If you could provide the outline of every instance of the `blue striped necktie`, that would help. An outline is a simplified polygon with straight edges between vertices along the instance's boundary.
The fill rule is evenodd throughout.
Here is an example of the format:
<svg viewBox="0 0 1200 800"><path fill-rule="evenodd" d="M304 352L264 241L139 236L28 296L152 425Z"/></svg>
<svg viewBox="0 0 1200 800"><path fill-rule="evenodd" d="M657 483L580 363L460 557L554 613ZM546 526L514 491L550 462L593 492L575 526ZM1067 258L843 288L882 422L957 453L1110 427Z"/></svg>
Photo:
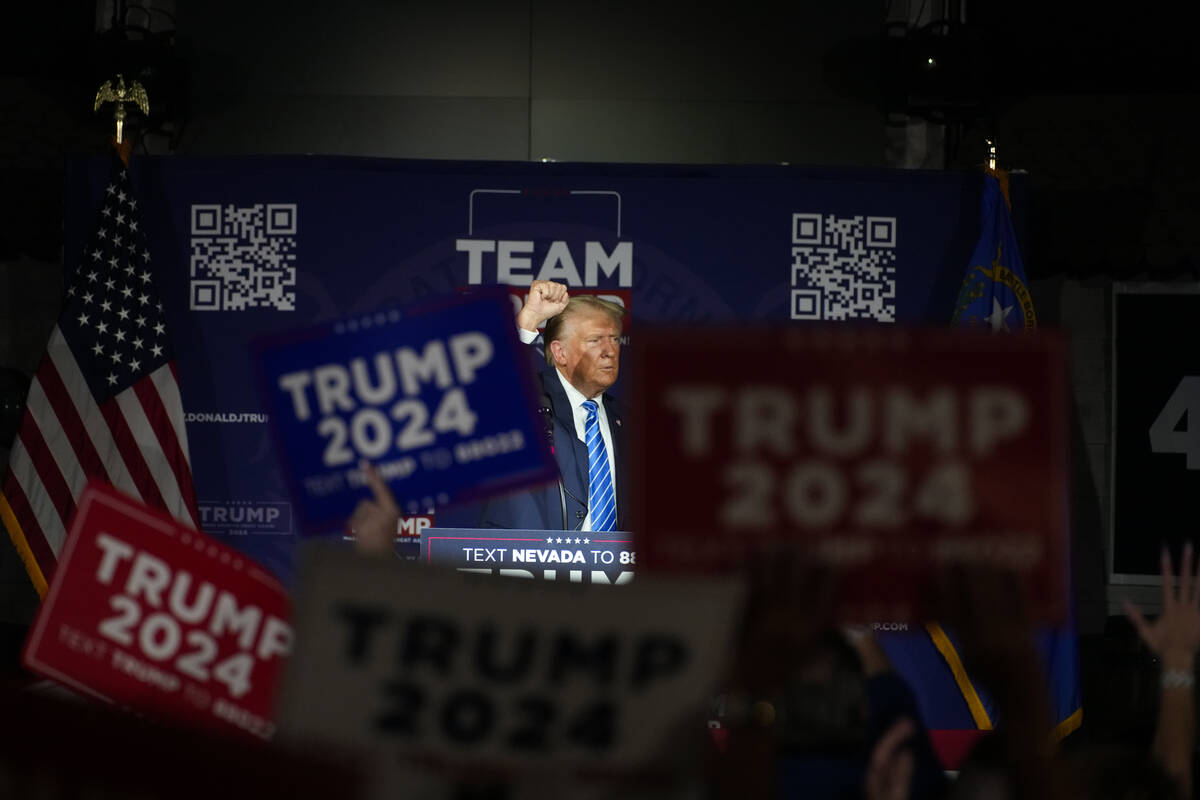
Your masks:
<svg viewBox="0 0 1200 800"><path fill-rule="evenodd" d="M613 531L616 522L615 495L609 463L605 445L599 424L597 403L592 400L585 400L582 405L586 411L585 434L589 460L589 506L591 518L591 531Z"/></svg>

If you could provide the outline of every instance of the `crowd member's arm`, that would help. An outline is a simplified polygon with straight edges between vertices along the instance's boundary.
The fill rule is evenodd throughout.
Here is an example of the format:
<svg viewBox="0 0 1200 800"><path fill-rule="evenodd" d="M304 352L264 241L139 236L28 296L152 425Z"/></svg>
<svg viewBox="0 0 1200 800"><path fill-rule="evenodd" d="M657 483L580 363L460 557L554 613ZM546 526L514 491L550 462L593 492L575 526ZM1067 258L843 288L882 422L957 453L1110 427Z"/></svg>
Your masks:
<svg viewBox="0 0 1200 800"><path fill-rule="evenodd" d="M1037 800L1061 800L1074 795L1055 737L1044 672L1034 645L1034 637L1024 585L1015 574L1002 568L974 567L960 570L951 578L948 607L951 621L962 644L968 672L990 692L999 723L991 736L1002 762L1000 766L1011 785L1012 796Z"/></svg>
<svg viewBox="0 0 1200 800"><path fill-rule="evenodd" d="M868 797L905 797L938 798L946 795L947 784L943 768L935 752L927 731L921 721L916 698L907 682L895 671L877 637L869 628L849 628L844 630L845 637L857 653L862 667L868 707L867 730L869 741L875 742L868 768L864 790ZM891 785L902 780L903 786Z"/></svg>
<svg viewBox="0 0 1200 800"><path fill-rule="evenodd" d="M903 718L894 723L879 740L871 753L864 782L864 797L868 800L905 800L909 798L915 766L914 754L906 744L917 731L912 719ZM917 793L917 797L928 797L929 795Z"/></svg>
<svg viewBox="0 0 1200 800"><path fill-rule="evenodd" d="M1152 752L1164 770L1178 784L1183 797L1192 797L1192 755L1195 745L1194 680L1194 659L1200 640L1200 562L1194 564L1193 545L1188 542L1183 551L1177 587L1169 553L1164 549L1161 560L1161 574L1163 594L1162 613L1152 624L1127 599L1124 604L1125 611L1142 639L1161 661L1160 704Z"/></svg>
<svg viewBox="0 0 1200 800"><path fill-rule="evenodd" d="M742 617L740 639L731 672L724 683L731 688L727 697L728 734L724 756L715 760L716 772L712 778L715 799L757 800L776 796L777 745L776 703L784 684L809 655L819 635L829 628L833 594L831 578L824 572L800 568L792 557L778 556L753 558L748 568L747 602Z"/></svg>
<svg viewBox="0 0 1200 800"><path fill-rule="evenodd" d="M355 538L355 547L359 552L380 555L393 553L400 515L400 510L392 493L374 465L365 462L361 465L373 494L373 499L360 500L347 525Z"/></svg>

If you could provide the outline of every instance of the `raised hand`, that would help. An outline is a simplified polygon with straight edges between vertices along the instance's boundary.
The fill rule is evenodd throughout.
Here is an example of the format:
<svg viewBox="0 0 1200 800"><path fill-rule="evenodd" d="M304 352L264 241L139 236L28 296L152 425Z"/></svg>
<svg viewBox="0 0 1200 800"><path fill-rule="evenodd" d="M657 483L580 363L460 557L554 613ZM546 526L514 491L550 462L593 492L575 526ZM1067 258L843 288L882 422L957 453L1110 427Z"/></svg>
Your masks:
<svg viewBox="0 0 1200 800"><path fill-rule="evenodd" d="M372 490L374 499L360 501L349 519L348 526L356 541L356 549L360 552L374 554L386 554L393 551L395 539L397 533L400 511L392 493L373 464L363 462L359 465L363 469L368 484Z"/></svg>
<svg viewBox="0 0 1200 800"><path fill-rule="evenodd" d="M905 717L892 725L875 746L870 757L864 783L864 794L867 800L907 800L915 765L913 753L905 746L916 730L914 723Z"/></svg>
<svg viewBox="0 0 1200 800"><path fill-rule="evenodd" d="M1161 557L1161 575L1163 595L1162 612L1153 623L1148 622L1137 608L1128 601L1124 600L1124 610L1146 645L1170 667L1190 668L1196 651L1200 644L1200 562L1194 558L1193 546L1189 541L1183 549L1177 587L1170 553L1164 547Z"/></svg>
<svg viewBox="0 0 1200 800"><path fill-rule="evenodd" d="M1162 671L1160 700L1152 753L1167 775L1177 782L1182 797L1192 797L1193 771L1192 762L1196 738L1193 694L1194 682L1194 657L1200 642L1200 600L1198 600L1200 565L1195 563L1193 546L1189 541L1183 549L1177 586L1169 552L1164 548L1161 556L1162 612L1152 624L1128 600L1124 601L1125 612L1145 643L1160 658Z"/></svg>
<svg viewBox="0 0 1200 800"><path fill-rule="evenodd" d="M531 331L535 331L547 320L564 310L569 299L567 289L563 284L551 281L534 280L531 285L523 307L516 317L519 328Z"/></svg>

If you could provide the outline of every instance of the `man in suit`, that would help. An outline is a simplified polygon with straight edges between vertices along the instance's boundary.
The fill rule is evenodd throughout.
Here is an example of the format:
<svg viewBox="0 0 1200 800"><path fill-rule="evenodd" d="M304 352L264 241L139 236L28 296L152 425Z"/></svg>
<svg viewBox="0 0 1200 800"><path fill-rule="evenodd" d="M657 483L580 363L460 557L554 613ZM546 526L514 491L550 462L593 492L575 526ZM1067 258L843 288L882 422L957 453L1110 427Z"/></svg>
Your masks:
<svg viewBox="0 0 1200 800"><path fill-rule="evenodd" d="M521 340L530 345L536 341L538 327L545 323L543 365L538 372L542 411L560 474L559 483L500 497L483 504L479 527L591 531L624 530L624 512L619 477L628 474L619 461L623 454L621 420L615 401L604 392L616 381L619 369L620 340L624 311L620 306L589 295L569 297L565 286L551 281L534 281L517 319Z"/></svg>

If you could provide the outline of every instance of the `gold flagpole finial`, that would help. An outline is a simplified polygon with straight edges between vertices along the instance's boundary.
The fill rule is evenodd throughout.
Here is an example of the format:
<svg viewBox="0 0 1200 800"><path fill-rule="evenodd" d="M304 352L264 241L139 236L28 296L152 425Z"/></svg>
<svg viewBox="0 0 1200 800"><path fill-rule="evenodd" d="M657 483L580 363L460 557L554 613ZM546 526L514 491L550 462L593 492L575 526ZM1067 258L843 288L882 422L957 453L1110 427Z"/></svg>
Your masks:
<svg viewBox="0 0 1200 800"><path fill-rule="evenodd" d="M986 168L987 173L996 178L1010 213L1012 209L1012 205L1009 187L1009 179L1007 173L996 168L996 148L994 140L990 139L985 139L988 149L988 156Z"/></svg>
<svg viewBox="0 0 1200 800"><path fill-rule="evenodd" d="M129 103L135 104L143 114L148 114L149 110L148 96L143 86L135 80L127 88L122 75L118 73L116 87L114 88L111 81L107 81L98 88L94 105L94 113L106 102L111 102L115 103L114 114L114 120L116 124L116 142L119 146L123 140L123 127L126 116L125 105Z"/></svg>

